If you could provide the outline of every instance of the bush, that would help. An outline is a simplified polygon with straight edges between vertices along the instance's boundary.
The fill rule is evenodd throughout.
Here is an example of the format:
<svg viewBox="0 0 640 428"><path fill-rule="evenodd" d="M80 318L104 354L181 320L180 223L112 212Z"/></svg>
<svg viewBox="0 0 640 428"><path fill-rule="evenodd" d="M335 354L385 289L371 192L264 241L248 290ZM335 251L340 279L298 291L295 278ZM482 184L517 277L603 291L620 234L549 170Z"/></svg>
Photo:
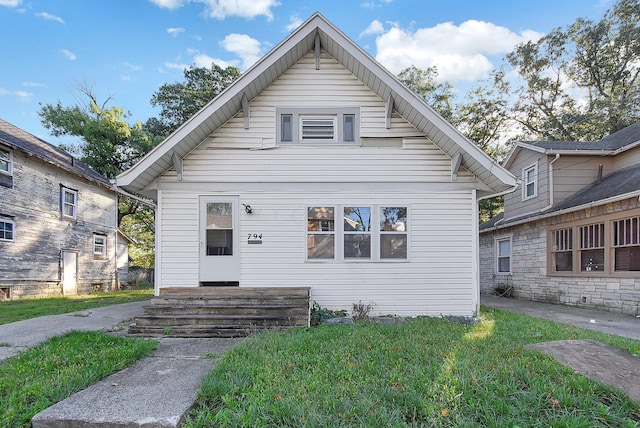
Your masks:
<svg viewBox="0 0 640 428"><path fill-rule="evenodd" d="M346 310L341 310L335 311L320 307L318 303L314 301L312 304L310 316L310 326L318 326L324 321L328 319L347 316Z"/></svg>

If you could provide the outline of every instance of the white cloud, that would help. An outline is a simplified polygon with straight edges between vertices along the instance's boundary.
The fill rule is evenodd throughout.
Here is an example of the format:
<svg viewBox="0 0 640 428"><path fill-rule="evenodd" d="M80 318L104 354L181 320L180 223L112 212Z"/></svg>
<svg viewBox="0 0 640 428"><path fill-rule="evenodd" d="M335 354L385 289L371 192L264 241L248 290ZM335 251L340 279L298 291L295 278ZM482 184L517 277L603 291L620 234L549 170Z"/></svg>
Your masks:
<svg viewBox="0 0 640 428"><path fill-rule="evenodd" d="M18 97L19 99L24 100L33 96L33 93L30 92L17 90L18 91L12 91L2 88L0 88L0 96L10 96L14 95Z"/></svg>
<svg viewBox="0 0 640 428"><path fill-rule="evenodd" d="M227 51L237 54L242 59L242 69L246 69L253 65L261 56L261 49L259 41L245 34L239 34L233 33L226 36L220 44Z"/></svg>
<svg viewBox="0 0 640 428"><path fill-rule="evenodd" d="M140 71L144 68L140 65L138 65L132 64L128 62L123 62L122 65L129 69L133 71Z"/></svg>
<svg viewBox="0 0 640 428"><path fill-rule="evenodd" d="M43 18L43 19L58 22L64 24L65 22L63 19L57 16L50 14L46 12L40 12L42 13L37 13L36 16Z"/></svg>
<svg viewBox="0 0 640 428"><path fill-rule="evenodd" d="M210 69L212 65L212 63L224 69L232 65L237 66L237 62L233 63L221 59L213 58L207 55L203 54L199 54L194 57L194 64L198 67L202 67Z"/></svg>
<svg viewBox="0 0 640 428"><path fill-rule="evenodd" d="M190 3L200 3L205 5L205 10L203 14L208 17L222 20L230 16L235 16L247 18L253 18L263 15L269 20L273 20L273 14L271 9L280 5L279 0L148 0L160 7L170 9L176 9Z"/></svg>
<svg viewBox="0 0 640 428"><path fill-rule="evenodd" d="M517 34L504 27L483 21L469 20L457 26L449 22L439 24L433 27L419 29L413 32L395 26L376 38L377 52L376 59L395 74L408 67L414 65L419 68L437 67L440 79L450 81L472 81L487 77L494 66L489 56L507 54L519 43L540 38L542 34L529 30Z"/></svg>
<svg viewBox="0 0 640 428"><path fill-rule="evenodd" d="M304 21L299 17L297 16L291 16L289 20L289 24L285 27L286 31L290 32L296 29L302 25Z"/></svg>
<svg viewBox="0 0 640 428"><path fill-rule="evenodd" d="M171 69L176 69L183 70L189 68L189 64L184 64L169 62L165 62L164 65L166 68Z"/></svg>
<svg viewBox="0 0 640 428"><path fill-rule="evenodd" d="M75 54L70 51L66 49L62 49L61 51L63 54L65 56L70 60L74 61L77 58Z"/></svg>
<svg viewBox="0 0 640 428"><path fill-rule="evenodd" d="M160 7L172 10L181 7L186 3L188 3L188 1L178 0L150 0L151 2Z"/></svg>
<svg viewBox="0 0 640 428"><path fill-rule="evenodd" d="M44 87L44 88L48 87L47 85L43 83L33 82L24 82L21 84L25 87Z"/></svg>
<svg viewBox="0 0 640 428"><path fill-rule="evenodd" d="M29 98L33 96L33 93L25 91L21 91L19 90L14 92L18 97L24 99Z"/></svg>
<svg viewBox="0 0 640 428"><path fill-rule="evenodd" d="M384 27L382 23L378 20L373 20L365 30L360 33L359 37L361 38L368 35L380 34L384 33Z"/></svg>
<svg viewBox="0 0 640 428"><path fill-rule="evenodd" d="M174 28L167 28L167 33L173 37L177 37L186 30L182 27L176 27Z"/></svg>
<svg viewBox="0 0 640 428"><path fill-rule="evenodd" d="M12 7L16 7L20 5L22 2L22 0L0 0L0 6Z"/></svg>

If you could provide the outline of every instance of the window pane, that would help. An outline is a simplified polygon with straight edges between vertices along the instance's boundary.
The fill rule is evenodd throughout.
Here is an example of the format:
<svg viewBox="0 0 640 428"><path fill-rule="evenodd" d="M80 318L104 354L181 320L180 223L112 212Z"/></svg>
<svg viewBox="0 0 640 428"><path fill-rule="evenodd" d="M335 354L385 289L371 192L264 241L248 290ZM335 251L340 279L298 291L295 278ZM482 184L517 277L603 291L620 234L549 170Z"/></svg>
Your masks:
<svg viewBox="0 0 640 428"><path fill-rule="evenodd" d="M371 207L344 207L344 228L345 232L355 231L358 232L371 232Z"/></svg>
<svg viewBox="0 0 640 428"><path fill-rule="evenodd" d="M281 141L285 141L292 142L292 115L288 114L281 116Z"/></svg>
<svg viewBox="0 0 640 428"><path fill-rule="evenodd" d="M615 271L640 271L640 246L630 246L628 247L621 247L615 248Z"/></svg>
<svg viewBox="0 0 640 428"><path fill-rule="evenodd" d="M510 257L502 257L498 258L498 272L505 273L510 272Z"/></svg>
<svg viewBox="0 0 640 428"><path fill-rule="evenodd" d="M348 114L343 116L343 140L346 142L351 142L355 141L355 115Z"/></svg>
<svg viewBox="0 0 640 428"><path fill-rule="evenodd" d="M212 256L233 255L233 230L209 229L206 232L206 256Z"/></svg>
<svg viewBox="0 0 640 428"><path fill-rule="evenodd" d="M309 259L334 259L334 234L308 234L307 239L307 253Z"/></svg>
<svg viewBox="0 0 640 428"><path fill-rule="evenodd" d="M594 249L592 250L581 250L581 271L591 272L592 271L604 271L604 249Z"/></svg>
<svg viewBox="0 0 640 428"><path fill-rule="evenodd" d="M344 239L344 258L370 258L371 254L371 238L370 234L345 234Z"/></svg>
<svg viewBox="0 0 640 428"><path fill-rule="evenodd" d="M334 207L309 207L308 210L308 231L321 232L330 232L334 231Z"/></svg>
<svg viewBox="0 0 640 428"><path fill-rule="evenodd" d="M69 191L64 191L64 200L66 204L70 204L74 205L75 203L75 193L73 193Z"/></svg>
<svg viewBox="0 0 640 428"><path fill-rule="evenodd" d="M382 234L380 237L380 255L381 259L391 259L395 258L400 259L407 259L407 234Z"/></svg>
<svg viewBox="0 0 640 428"><path fill-rule="evenodd" d="M498 253L499 257L510 257L511 253L511 241L509 240L500 240L498 244Z"/></svg>
<svg viewBox="0 0 640 428"><path fill-rule="evenodd" d="M571 271L573 270L573 253L569 251L564 252L558 252L554 254L554 262L555 260L554 269L556 272Z"/></svg>
<svg viewBox="0 0 640 428"><path fill-rule="evenodd" d="M206 213L207 220L206 229L233 229L233 222L232 203L217 203L207 203L207 215Z"/></svg>
<svg viewBox="0 0 640 428"><path fill-rule="evenodd" d="M381 208L380 225L380 231L390 231L403 232L407 231L407 207L385 207Z"/></svg>
<svg viewBox="0 0 640 428"><path fill-rule="evenodd" d="M10 153L7 151L0 149L0 170L7 172L9 172L10 160Z"/></svg>
<svg viewBox="0 0 640 428"><path fill-rule="evenodd" d="M65 204L64 209L64 215L70 217L75 217L75 213L74 206L72 205Z"/></svg>

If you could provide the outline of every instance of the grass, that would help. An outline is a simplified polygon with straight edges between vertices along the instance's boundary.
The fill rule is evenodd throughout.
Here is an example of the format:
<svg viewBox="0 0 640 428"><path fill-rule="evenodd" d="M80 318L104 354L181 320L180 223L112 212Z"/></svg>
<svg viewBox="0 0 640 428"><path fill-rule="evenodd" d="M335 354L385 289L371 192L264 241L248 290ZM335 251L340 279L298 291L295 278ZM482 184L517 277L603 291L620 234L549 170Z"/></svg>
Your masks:
<svg viewBox="0 0 640 428"><path fill-rule="evenodd" d="M0 427L31 427L30 419L36 414L57 402L111 374L124 368L145 355L157 346L155 341L110 336L99 332L71 332L62 336L58 336L5 361L0 364Z"/></svg>
<svg viewBox="0 0 640 428"><path fill-rule="evenodd" d="M250 338L227 353L203 381L196 406L189 416L187 427L422 427L640 427L640 406L621 392L588 379L559 364L551 357L526 348L526 344L563 339L595 339L637 355L640 351L639 342L498 310L484 309L482 323L467 325L442 318L418 318L403 324L387 325L359 322L354 326L336 325L261 334Z"/></svg>
<svg viewBox="0 0 640 428"><path fill-rule="evenodd" d="M47 315L54 315L72 312L121 303L125 303L149 299L153 294L153 289L148 289L129 290L73 296L64 296L47 298L31 299L26 299L0 302L0 325Z"/></svg>

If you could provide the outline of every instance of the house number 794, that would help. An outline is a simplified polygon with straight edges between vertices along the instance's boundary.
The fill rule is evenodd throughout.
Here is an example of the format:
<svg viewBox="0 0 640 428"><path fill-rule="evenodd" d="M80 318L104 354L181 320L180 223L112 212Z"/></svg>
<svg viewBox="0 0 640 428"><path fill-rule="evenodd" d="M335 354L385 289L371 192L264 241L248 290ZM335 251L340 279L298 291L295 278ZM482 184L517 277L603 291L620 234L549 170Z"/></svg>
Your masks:
<svg viewBox="0 0 640 428"><path fill-rule="evenodd" d="M248 240L255 240L262 239L262 234L257 234L255 233L251 234L252 233L248 234Z"/></svg>

